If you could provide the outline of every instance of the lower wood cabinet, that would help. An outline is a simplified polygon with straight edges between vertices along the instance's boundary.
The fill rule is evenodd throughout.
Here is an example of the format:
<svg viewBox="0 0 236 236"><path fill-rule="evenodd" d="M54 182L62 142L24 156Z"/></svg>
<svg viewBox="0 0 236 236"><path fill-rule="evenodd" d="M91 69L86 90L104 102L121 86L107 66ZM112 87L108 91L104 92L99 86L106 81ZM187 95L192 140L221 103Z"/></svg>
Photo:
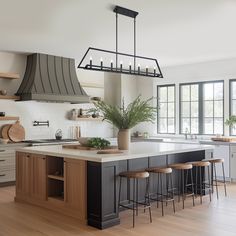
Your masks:
<svg viewBox="0 0 236 236"><path fill-rule="evenodd" d="M20 195L26 198L32 197L33 198L37 199L46 200L46 157L42 155L35 155L24 153L17 153L16 156L16 195Z"/></svg>
<svg viewBox="0 0 236 236"><path fill-rule="evenodd" d="M82 160L76 160L68 158L57 157L17 152L16 155L16 201L22 201L57 211L63 214L75 217L85 222L87 218L87 162Z"/></svg>

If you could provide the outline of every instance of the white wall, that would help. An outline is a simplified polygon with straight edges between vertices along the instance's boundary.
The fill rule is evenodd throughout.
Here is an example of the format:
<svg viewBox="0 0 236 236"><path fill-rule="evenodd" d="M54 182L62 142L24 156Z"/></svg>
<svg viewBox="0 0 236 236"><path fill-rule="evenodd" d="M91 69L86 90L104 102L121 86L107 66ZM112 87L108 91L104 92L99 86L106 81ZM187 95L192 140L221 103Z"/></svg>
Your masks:
<svg viewBox="0 0 236 236"><path fill-rule="evenodd" d="M179 133L179 97L179 84L189 82L198 82L216 80L224 80L224 115L226 120L229 115L229 79L236 79L236 59L230 59L226 60L222 60L202 63L198 63L186 65L179 66L167 67L162 68L162 70L164 77L163 79L159 79L153 80L152 86L150 86L150 81L145 82L143 79L139 87L141 93L145 95L146 98L148 94L152 94L156 97L157 91L156 85L172 84L176 84L176 133ZM140 126L136 127L142 131L148 131L152 136L157 134L156 124L150 125ZM229 135L229 128L225 125L225 136Z"/></svg>
<svg viewBox="0 0 236 236"><path fill-rule="evenodd" d="M54 135L57 129L62 129L64 138L72 138L72 127L79 125L81 128L81 132L82 136L90 136L113 137L113 128L105 122L83 121L79 122L75 121L71 121L67 119L67 113L74 108L84 108L86 109L92 106L91 104L70 104L38 102L33 101L21 102L16 102L9 100L0 100L0 111L6 112L6 115L13 116L19 116L20 120L26 131L26 139L54 138ZM0 79L0 89L6 89L9 95L13 95L17 90L24 74L26 63L26 55L0 52L0 72L12 72L19 73L21 78L20 80L8 80ZM104 81L104 73L98 73L79 71L78 73L78 77L80 81L88 83L94 83L103 85ZM87 93L92 96L104 96L104 88L85 88ZM50 124L50 127L34 127L32 124L34 120L49 120ZM8 122L4 121L0 121L0 126L7 123L11 123L11 121Z"/></svg>

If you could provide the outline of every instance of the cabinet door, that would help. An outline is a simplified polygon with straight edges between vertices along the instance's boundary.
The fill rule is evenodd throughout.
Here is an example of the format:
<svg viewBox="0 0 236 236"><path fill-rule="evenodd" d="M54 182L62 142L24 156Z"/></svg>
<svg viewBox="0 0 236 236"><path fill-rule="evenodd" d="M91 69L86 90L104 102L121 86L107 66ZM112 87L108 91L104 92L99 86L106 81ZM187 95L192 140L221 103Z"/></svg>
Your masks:
<svg viewBox="0 0 236 236"><path fill-rule="evenodd" d="M230 150L230 155L231 157L230 162L231 178L234 182L236 179L236 145L231 145Z"/></svg>
<svg viewBox="0 0 236 236"><path fill-rule="evenodd" d="M66 206L72 209L77 211L78 215L82 220L86 219L87 215L87 196L86 191L87 187L86 166L86 162L81 160L74 160L66 158L64 160L64 192L65 202Z"/></svg>
<svg viewBox="0 0 236 236"><path fill-rule="evenodd" d="M215 145L215 148L213 152L213 157L216 158L222 158L224 159L225 173L226 178L230 179L230 168L229 159L230 153L229 149L230 149L229 145ZM221 180L223 177L222 167L221 164L216 164L216 169L217 175Z"/></svg>
<svg viewBox="0 0 236 236"><path fill-rule="evenodd" d="M31 175L31 182L30 193L31 197L42 200L46 200L46 157L42 155L31 154L31 169L30 167Z"/></svg>
<svg viewBox="0 0 236 236"><path fill-rule="evenodd" d="M19 197L25 197L29 196L30 188L30 174L29 170L30 164L30 155L26 153L17 152L16 155L16 196Z"/></svg>

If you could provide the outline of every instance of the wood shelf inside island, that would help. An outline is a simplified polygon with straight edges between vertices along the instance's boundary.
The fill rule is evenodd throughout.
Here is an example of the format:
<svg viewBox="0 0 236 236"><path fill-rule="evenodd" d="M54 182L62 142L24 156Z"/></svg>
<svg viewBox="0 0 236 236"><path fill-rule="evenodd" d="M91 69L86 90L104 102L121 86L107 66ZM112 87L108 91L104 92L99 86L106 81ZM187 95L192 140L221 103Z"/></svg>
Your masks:
<svg viewBox="0 0 236 236"><path fill-rule="evenodd" d="M56 180L64 181L64 177L63 176L53 175L48 175L48 178Z"/></svg>
<svg viewBox="0 0 236 236"><path fill-rule="evenodd" d="M6 73L0 72L0 79L20 79L20 75L16 73Z"/></svg>

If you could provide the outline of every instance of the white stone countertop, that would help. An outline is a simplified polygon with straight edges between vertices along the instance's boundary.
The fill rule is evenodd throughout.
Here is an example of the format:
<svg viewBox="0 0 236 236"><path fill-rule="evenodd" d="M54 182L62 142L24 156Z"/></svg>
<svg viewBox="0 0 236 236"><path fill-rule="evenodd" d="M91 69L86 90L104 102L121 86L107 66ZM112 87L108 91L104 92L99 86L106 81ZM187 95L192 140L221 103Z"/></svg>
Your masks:
<svg viewBox="0 0 236 236"><path fill-rule="evenodd" d="M62 145L44 146L29 147L19 148L16 151L24 152L29 153L46 155L51 156L65 157L69 158L89 161L100 162L107 162L123 160L139 158L154 156L167 155L172 154L189 152L205 150L213 150L214 146L209 145L205 145L195 144L189 145L173 143L167 143L145 142L139 142L135 143L131 143L129 151L122 151L122 153L116 154L97 154L97 151L90 151L62 148Z"/></svg>

